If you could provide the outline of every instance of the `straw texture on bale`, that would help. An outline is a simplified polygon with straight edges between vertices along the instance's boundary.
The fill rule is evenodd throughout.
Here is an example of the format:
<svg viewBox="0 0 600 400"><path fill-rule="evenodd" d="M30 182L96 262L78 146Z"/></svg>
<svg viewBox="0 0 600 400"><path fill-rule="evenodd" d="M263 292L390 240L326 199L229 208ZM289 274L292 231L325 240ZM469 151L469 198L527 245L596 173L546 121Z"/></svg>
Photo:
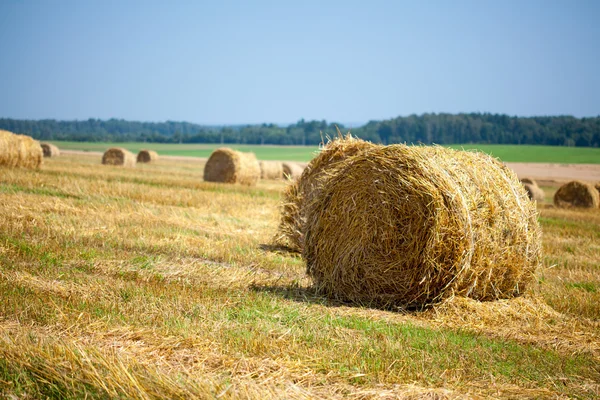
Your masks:
<svg viewBox="0 0 600 400"><path fill-rule="evenodd" d="M204 180L210 182L237 183L245 185L256 185L260 178L261 173L259 164L254 153L244 153L227 148L219 148L212 153L207 162L204 169Z"/></svg>
<svg viewBox="0 0 600 400"><path fill-rule="evenodd" d="M292 181L284 190L281 208L281 217L275 241L278 245L282 245L294 251L301 252L303 247L304 227L305 222L304 207L306 202L319 192L329 176L325 172L347 157L360 153L377 145L355 138L348 133L345 137L341 136L329 141L321 150L318 155L309 162L299 179Z"/></svg>
<svg viewBox="0 0 600 400"><path fill-rule="evenodd" d="M116 147L110 148L103 154L102 164L107 165L121 166L130 167L134 167L136 164L136 159L134 154L123 148Z"/></svg>
<svg viewBox="0 0 600 400"><path fill-rule="evenodd" d="M57 146L54 145L50 143L41 143L41 145L43 152L43 156L46 157L56 157L60 155L60 151Z"/></svg>
<svg viewBox="0 0 600 400"><path fill-rule="evenodd" d="M600 193L600 182L598 183L596 183L595 186L596 190Z"/></svg>
<svg viewBox="0 0 600 400"><path fill-rule="evenodd" d="M520 179L520 180L522 184L529 184L538 187L538 185L536 181L532 178L528 177L524 177Z"/></svg>
<svg viewBox="0 0 600 400"><path fill-rule="evenodd" d="M12 167L21 167L34 169L39 168L43 161L43 152L39 142L26 135L22 135L14 134L8 131L0 130L0 165Z"/></svg>
<svg viewBox="0 0 600 400"><path fill-rule="evenodd" d="M303 256L307 264L307 272L313 279L316 288L324 294L341 300L387 307L419 307L458 295L480 300L491 300L521 295L541 262L541 240L535 204L529 200L516 175L500 162L485 154L453 150L440 147L420 147L393 145L373 148L346 159L326 173L329 177L317 195L307 204Z"/></svg>
<svg viewBox="0 0 600 400"><path fill-rule="evenodd" d="M279 179L283 178L283 170L282 163L278 161L260 161L261 179Z"/></svg>
<svg viewBox="0 0 600 400"><path fill-rule="evenodd" d="M543 190L537 186L532 184L526 183L523 184L529 198L533 201L539 202L543 202L545 198L545 194Z"/></svg>
<svg viewBox="0 0 600 400"><path fill-rule="evenodd" d="M157 152L155 151L143 149L137 154L137 162L140 163L147 163L155 161L157 161L159 157Z"/></svg>
<svg viewBox="0 0 600 400"><path fill-rule="evenodd" d="M283 173L284 177L288 179L293 180L297 179L302 175L304 168L299 163L293 162L284 162L282 163Z"/></svg>
<svg viewBox="0 0 600 400"><path fill-rule="evenodd" d="M565 184L558 189L554 196L554 206L561 208L598 208L600 203L599 193L593 185L584 182L576 181L572 181Z"/></svg>

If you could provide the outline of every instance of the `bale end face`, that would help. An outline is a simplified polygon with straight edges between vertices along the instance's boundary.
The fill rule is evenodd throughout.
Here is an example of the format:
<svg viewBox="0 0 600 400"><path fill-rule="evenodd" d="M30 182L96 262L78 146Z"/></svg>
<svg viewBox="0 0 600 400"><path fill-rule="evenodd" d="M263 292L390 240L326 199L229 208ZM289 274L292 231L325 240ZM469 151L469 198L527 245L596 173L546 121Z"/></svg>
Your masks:
<svg viewBox="0 0 600 400"><path fill-rule="evenodd" d="M43 152L43 156L46 157L56 157L60 155L60 151L59 151L58 147L50 143L41 143L41 145Z"/></svg>
<svg viewBox="0 0 600 400"><path fill-rule="evenodd" d="M600 196L594 185L579 181L571 181L560 187L554 196L554 206L561 208L598 208L600 204Z"/></svg>
<svg viewBox="0 0 600 400"><path fill-rule="evenodd" d="M134 154L123 148L114 147L107 150L103 155L102 164L107 165L119 166L130 167L135 167L136 163L136 159Z"/></svg>
<svg viewBox="0 0 600 400"><path fill-rule="evenodd" d="M159 159L157 152L150 150L142 150L138 153L137 158L137 162L140 163L147 163L155 161Z"/></svg>

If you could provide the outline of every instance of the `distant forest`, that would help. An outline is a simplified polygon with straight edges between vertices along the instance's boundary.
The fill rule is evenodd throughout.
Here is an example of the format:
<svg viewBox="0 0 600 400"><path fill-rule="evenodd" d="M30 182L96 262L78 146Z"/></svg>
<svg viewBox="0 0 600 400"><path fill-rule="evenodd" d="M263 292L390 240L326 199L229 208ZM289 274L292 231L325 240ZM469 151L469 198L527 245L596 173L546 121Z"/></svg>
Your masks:
<svg viewBox="0 0 600 400"><path fill-rule="evenodd" d="M387 144L395 143L454 144L520 144L600 147L600 117L578 118L567 116L537 117L515 117L499 114L470 113L466 114L433 114L413 115L380 121L371 121L363 126L351 129L352 134L369 141ZM158 123L129 121L117 119L104 120L90 119L82 121L26 120L0 118L0 129L29 135L39 140L56 140L102 142L123 142L198 143L304 145L315 145L320 143L324 137L336 135L336 126L344 133L348 130L341 124L302 120L286 127L270 124L226 126L207 126L184 122L169 121Z"/></svg>

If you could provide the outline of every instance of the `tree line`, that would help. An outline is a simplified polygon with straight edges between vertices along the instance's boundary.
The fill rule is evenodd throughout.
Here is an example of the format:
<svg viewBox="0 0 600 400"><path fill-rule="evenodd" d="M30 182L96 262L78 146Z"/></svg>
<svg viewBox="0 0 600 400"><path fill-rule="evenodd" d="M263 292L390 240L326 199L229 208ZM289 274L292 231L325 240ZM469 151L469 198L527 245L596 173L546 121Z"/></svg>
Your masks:
<svg viewBox="0 0 600 400"><path fill-rule="evenodd" d="M502 114L479 113L459 114L431 114L413 115L380 121L371 121L364 125L351 130L353 135L377 143L470 144L521 144L596 147L600 146L600 117L578 118L570 116L516 117ZM0 118L0 128L14 132L29 135L39 140L56 140L102 142L122 142L197 143L301 145L317 145L325 138L335 136L338 128L344 133L348 130L339 123L303 119L288 126L272 124L213 126L171 121L163 122L142 122L113 119L106 120L92 119L81 121L33 120L23 120Z"/></svg>

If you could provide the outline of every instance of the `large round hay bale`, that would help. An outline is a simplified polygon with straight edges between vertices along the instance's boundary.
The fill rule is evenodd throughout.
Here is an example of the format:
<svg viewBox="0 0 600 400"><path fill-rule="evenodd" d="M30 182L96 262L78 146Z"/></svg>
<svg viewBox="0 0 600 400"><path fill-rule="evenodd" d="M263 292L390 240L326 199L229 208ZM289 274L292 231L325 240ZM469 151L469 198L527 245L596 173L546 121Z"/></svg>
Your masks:
<svg viewBox="0 0 600 400"><path fill-rule="evenodd" d="M123 148L118 147L114 147L108 149L103 155L102 164L107 165L121 166L130 167L135 167L136 163L136 159L133 153Z"/></svg>
<svg viewBox="0 0 600 400"><path fill-rule="evenodd" d="M554 196L554 206L561 208L570 208L574 207L581 208L598 208L600 203L599 193L598 192L593 185L578 181L572 181L565 184L558 189Z"/></svg>
<svg viewBox="0 0 600 400"><path fill-rule="evenodd" d="M260 178L261 173L259 164L254 153L245 153L233 150L229 148L219 148L212 153L207 162L204 169L204 180L208 182L238 183L245 185L256 185Z"/></svg>
<svg viewBox="0 0 600 400"><path fill-rule="evenodd" d="M260 161L259 164L261 172L261 179L279 179L283 178L283 167L281 162L277 161Z"/></svg>
<svg viewBox="0 0 600 400"><path fill-rule="evenodd" d="M532 184L527 183L523 184L523 185L528 196L532 201L541 202L543 202L545 198L545 194L543 190L537 186Z"/></svg>
<svg viewBox="0 0 600 400"><path fill-rule="evenodd" d="M41 145L43 152L43 157L56 157L60 155L60 151L58 147L50 143L41 143Z"/></svg>
<svg viewBox="0 0 600 400"><path fill-rule="evenodd" d="M305 203L311 200L330 177L328 172L345 158L367 150L377 145L356 138L349 134L344 137L341 136L329 141L321 150L318 155L309 162L299 179L292 181L286 188L282 196L281 217L275 240L277 244L285 246L294 251L301 252L303 247L305 218L304 213Z"/></svg>
<svg viewBox="0 0 600 400"><path fill-rule="evenodd" d="M298 179L302 174L304 170L302 166L295 162L284 162L282 163L283 173L284 177L288 179L293 180Z"/></svg>
<svg viewBox="0 0 600 400"><path fill-rule="evenodd" d="M157 161L159 157L157 152L152 150L142 149L137 155L137 162L140 163L147 163L155 161Z"/></svg>
<svg viewBox="0 0 600 400"><path fill-rule="evenodd" d="M538 185L536 181L532 178L528 177L524 177L520 179L521 183L525 185L525 184L529 184L538 187Z"/></svg>
<svg viewBox="0 0 600 400"><path fill-rule="evenodd" d="M12 167L39 168L43 161L43 152L39 142L26 135L22 135L14 134L8 131L0 130L0 165Z"/></svg>
<svg viewBox="0 0 600 400"><path fill-rule="evenodd" d="M307 205L303 256L307 264L307 270L319 291L336 299L382 306L417 307L437 302L454 294L481 300L490 300L515 296L523 292L541 261L541 239L535 204L529 200L515 174L501 163L486 154L458 151L440 147L415 147L402 145L373 148L341 161L327 183Z"/></svg>

